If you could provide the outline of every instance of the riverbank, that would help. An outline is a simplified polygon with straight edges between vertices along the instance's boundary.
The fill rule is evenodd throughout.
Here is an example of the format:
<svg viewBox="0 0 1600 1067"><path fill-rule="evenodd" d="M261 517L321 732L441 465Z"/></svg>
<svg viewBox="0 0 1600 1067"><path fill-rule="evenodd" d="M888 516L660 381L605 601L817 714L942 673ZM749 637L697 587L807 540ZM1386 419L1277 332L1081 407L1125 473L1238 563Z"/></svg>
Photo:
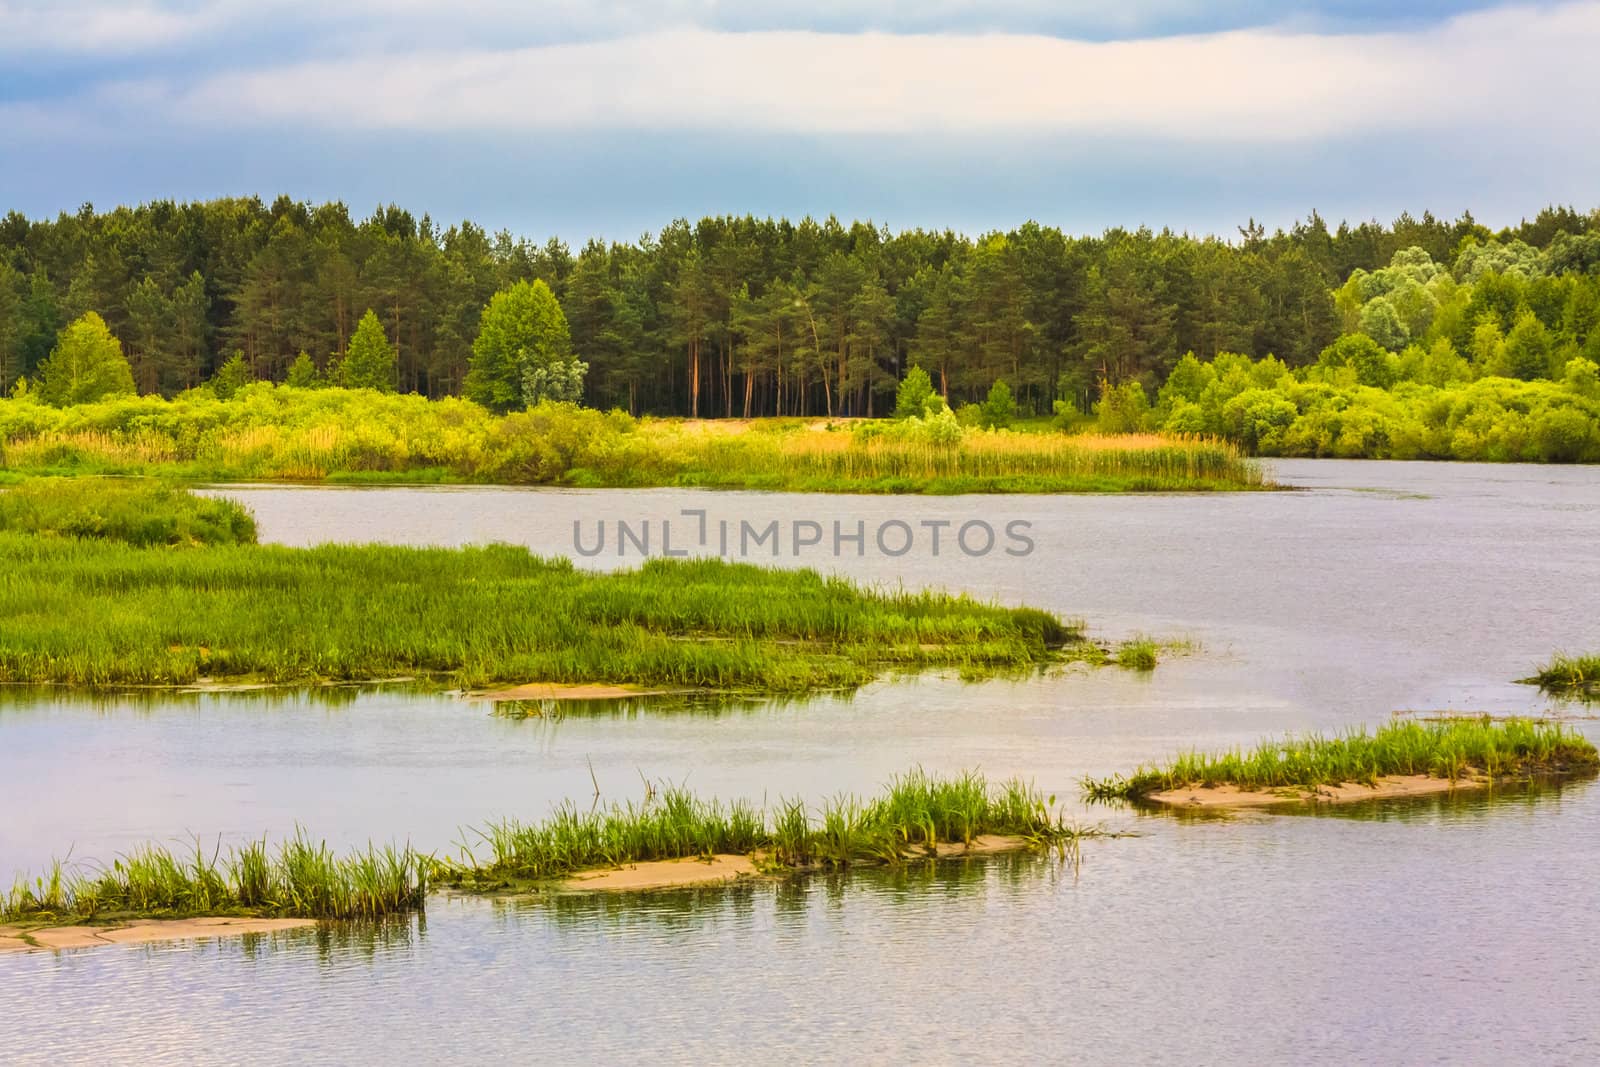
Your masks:
<svg viewBox="0 0 1600 1067"><path fill-rule="evenodd" d="M190 481L409 482L633 488L675 486L841 493L1089 493L1240 490L1268 487L1260 467L1233 445L1207 438L1142 434L1102 437L974 429L950 418L898 420L690 420L640 418L552 403L498 417L470 401L337 389L310 390L261 384L244 389L227 401L198 392L173 400L143 396L61 408L30 401L0 399L0 473L149 475Z"/></svg>

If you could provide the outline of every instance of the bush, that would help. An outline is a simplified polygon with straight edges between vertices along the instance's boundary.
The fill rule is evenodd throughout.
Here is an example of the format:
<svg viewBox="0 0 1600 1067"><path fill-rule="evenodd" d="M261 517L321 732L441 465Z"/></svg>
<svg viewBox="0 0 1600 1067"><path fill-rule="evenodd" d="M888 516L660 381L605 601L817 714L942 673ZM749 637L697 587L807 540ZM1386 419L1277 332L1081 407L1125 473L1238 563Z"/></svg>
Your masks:
<svg viewBox="0 0 1600 1067"><path fill-rule="evenodd" d="M1010 387L1002 380L997 380L991 387L980 411L982 426L991 429L1009 427L1015 419L1016 406Z"/></svg>

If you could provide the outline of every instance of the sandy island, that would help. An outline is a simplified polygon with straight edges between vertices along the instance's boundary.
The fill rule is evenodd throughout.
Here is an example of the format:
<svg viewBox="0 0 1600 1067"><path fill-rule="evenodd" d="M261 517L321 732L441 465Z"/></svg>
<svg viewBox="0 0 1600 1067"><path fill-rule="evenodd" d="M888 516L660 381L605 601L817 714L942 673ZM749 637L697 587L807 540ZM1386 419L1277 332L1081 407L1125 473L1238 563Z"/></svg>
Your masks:
<svg viewBox="0 0 1600 1067"><path fill-rule="evenodd" d="M315 926L316 920L299 918L199 917L179 920L134 920L116 926L67 926L32 928L0 925L0 952L75 949L118 944L137 944L161 941L275 932Z"/></svg>
<svg viewBox="0 0 1600 1067"><path fill-rule="evenodd" d="M1304 803L1339 803L1440 794L1462 789L1484 788L1490 783L1481 776L1450 779L1424 775L1380 776L1375 786L1359 783L1345 783L1312 787L1287 787L1271 790L1245 790L1233 785L1204 786L1198 785L1148 794L1144 799L1168 806L1194 808L1242 808Z"/></svg>
<svg viewBox="0 0 1600 1067"><path fill-rule="evenodd" d="M591 870L575 874L561 883L563 889L571 891L618 891L672 888L723 883L761 876L770 872L759 865L760 855L717 854L709 859L698 857L628 864L620 868ZM938 858L952 858L1019 850L1031 846L1026 838L1001 835L980 835L969 844L947 843L938 845ZM907 860L932 858L928 852L909 851L904 854ZM778 874L790 873L780 868Z"/></svg>

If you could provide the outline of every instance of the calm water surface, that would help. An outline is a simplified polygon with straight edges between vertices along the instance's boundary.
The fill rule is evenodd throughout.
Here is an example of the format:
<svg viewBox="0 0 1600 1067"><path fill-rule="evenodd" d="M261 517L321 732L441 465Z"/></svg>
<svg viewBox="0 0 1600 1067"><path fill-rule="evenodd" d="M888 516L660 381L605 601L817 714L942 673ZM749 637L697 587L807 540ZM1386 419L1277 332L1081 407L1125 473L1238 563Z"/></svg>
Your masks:
<svg viewBox="0 0 1600 1067"><path fill-rule="evenodd" d="M344 1061L382 1057L638 1060L1020 1058L1079 1061L1360 1060L1573 1062L1589 1059L1600 1031L1588 992L1600 977L1600 786L1318 818L1260 816L1192 823L1109 808L1078 814L1142 836L1090 844L1079 873L1036 857L623 901L504 904L438 898L420 923L389 931L139 947L0 959L0 996L15 1024L6 1053L47 1060ZM300 821L338 845L402 838L438 851L472 843L472 826L505 814L536 818L561 798L586 796L637 797L643 776L746 797L867 792L907 766L1026 774L1067 799L1081 774L1117 771L1183 747L1239 743L1286 730L1378 723L1397 710L1544 711L1551 705L1515 680L1555 649L1600 648L1600 469L1323 462L1280 463L1278 473L1306 492L1187 497L849 498L661 490L623 493L489 489L227 488L256 511L264 538L299 545L331 540L450 544L503 540L572 555L573 523L673 521L675 539L701 507L711 520L794 521L1028 520L1038 549L1028 558L809 554L779 558L885 584L938 585L1078 616L1110 641L1139 631L1198 645L1148 676L1082 669L972 686L936 676L797 703L669 712L637 707L514 722L452 697L389 690L322 697L207 696L145 701L0 694L0 878L64 853L101 859L142 840L280 834ZM615 567L614 551L579 564Z"/></svg>

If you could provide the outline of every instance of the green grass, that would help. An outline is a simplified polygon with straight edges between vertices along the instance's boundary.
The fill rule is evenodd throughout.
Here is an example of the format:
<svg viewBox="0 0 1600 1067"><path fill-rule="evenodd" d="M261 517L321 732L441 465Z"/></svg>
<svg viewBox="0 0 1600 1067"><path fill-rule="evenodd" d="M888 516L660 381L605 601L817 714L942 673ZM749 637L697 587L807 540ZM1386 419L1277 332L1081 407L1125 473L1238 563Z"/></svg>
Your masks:
<svg viewBox="0 0 1600 1067"><path fill-rule="evenodd" d="M685 486L856 493L1147 492L1262 488L1263 471L1234 445L1214 439L1137 435L1103 437L1016 431L988 431L885 420L818 421L793 419L694 422L643 418L552 404L499 417L468 401L334 389L304 390L260 384L224 401L205 395L127 398L61 409L30 401L0 399L0 473L147 475L201 481L445 482L612 487Z"/></svg>
<svg viewBox="0 0 1600 1067"><path fill-rule="evenodd" d="M161 846L147 845L118 858L108 867L53 865L47 876L19 880L0 901L0 922L45 925L125 919L234 915L297 917L321 919L369 919L420 908L428 891L431 860L409 848L375 847L338 857L325 845L299 832L272 852L263 840L224 852L196 843L192 850L177 854Z"/></svg>
<svg viewBox="0 0 1600 1067"><path fill-rule="evenodd" d="M652 790L645 800L587 812L569 803L538 824L504 820L479 831L487 857L441 860L408 847L372 847L342 857L300 831L273 852L264 840L226 851L197 844L180 854L154 844L136 849L103 867L56 862L45 876L19 880L0 900L0 922L28 927L145 918L239 915L371 920L423 908L431 885L488 893L562 878L576 872L660 859L759 853L772 871L844 868L864 864L898 864L993 833L1014 836L1033 846L1062 848L1075 857L1078 841L1099 831L1070 827L1035 788L1018 780L992 784L976 772L941 779L916 770L893 780L884 795L870 802L844 795L825 802L814 813L799 801L782 801L772 813L743 801L727 805L674 788Z"/></svg>
<svg viewBox="0 0 1600 1067"><path fill-rule="evenodd" d="M1558 654L1529 678L1523 680L1537 685L1545 692L1556 695L1588 698L1600 696L1600 654L1572 656Z"/></svg>
<svg viewBox="0 0 1600 1067"><path fill-rule="evenodd" d="M887 671L951 667L970 677L1043 665L1081 634L1049 613L931 592L876 591L814 573L711 561L653 560L632 571L593 573L510 546L440 549L381 546L224 546L177 552L89 540L0 534L0 682L102 687L252 681L286 684L421 677L469 689L499 682L632 683L648 686L776 693L857 686Z"/></svg>
<svg viewBox="0 0 1600 1067"><path fill-rule="evenodd" d="M1151 671L1157 666L1159 655L1159 645L1153 640L1146 637L1139 637L1122 642L1117 649L1116 662L1124 668L1140 671Z"/></svg>
<svg viewBox="0 0 1600 1067"><path fill-rule="evenodd" d="M231 501L193 496L182 488L147 480L47 478L33 478L9 488L0 488L0 531L63 538L89 538L143 546L160 546L253 544L256 540L255 520L245 508Z"/></svg>
<svg viewBox="0 0 1600 1067"><path fill-rule="evenodd" d="M1135 799L1168 789L1228 785L1256 791L1353 783L1373 784L1379 776L1424 774L1453 780L1472 773L1495 777L1594 771L1600 764L1594 744L1558 723L1519 719L1496 722L1485 718L1458 718L1428 722L1389 723L1369 733L1364 726L1330 738L1315 734L1264 742L1252 750L1237 749L1219 754L1186 753L1164 767L1145 766L1129 777L1084 780L1084 788L1089 797Z"/></svg>
<svg viewBox="0 0 1600 1067"><path fill-rule="evenodd" d="M1037 844L1070 843L1089 832L1068 827L1052 809L1053 801L1019 779L993 784L976 772L948 778L932 777L918 770L893 779L884 795L868 802L847 794L831 798L813 810L798 800L782 801L770 812L741 801L729 805L697 798L682 788L667 788L641 804L627 803L588 811L569 803L538 824L505 820L477 831L482 861L469 849L460 864L442 864L435 874L441 884L483 888L561 878L575 872L639 862L728 854L761 853L776 869L842 868L865 863L897 863L909 856L936 854L940 846L960 846L988 834L1016 836Z"/></svg>

